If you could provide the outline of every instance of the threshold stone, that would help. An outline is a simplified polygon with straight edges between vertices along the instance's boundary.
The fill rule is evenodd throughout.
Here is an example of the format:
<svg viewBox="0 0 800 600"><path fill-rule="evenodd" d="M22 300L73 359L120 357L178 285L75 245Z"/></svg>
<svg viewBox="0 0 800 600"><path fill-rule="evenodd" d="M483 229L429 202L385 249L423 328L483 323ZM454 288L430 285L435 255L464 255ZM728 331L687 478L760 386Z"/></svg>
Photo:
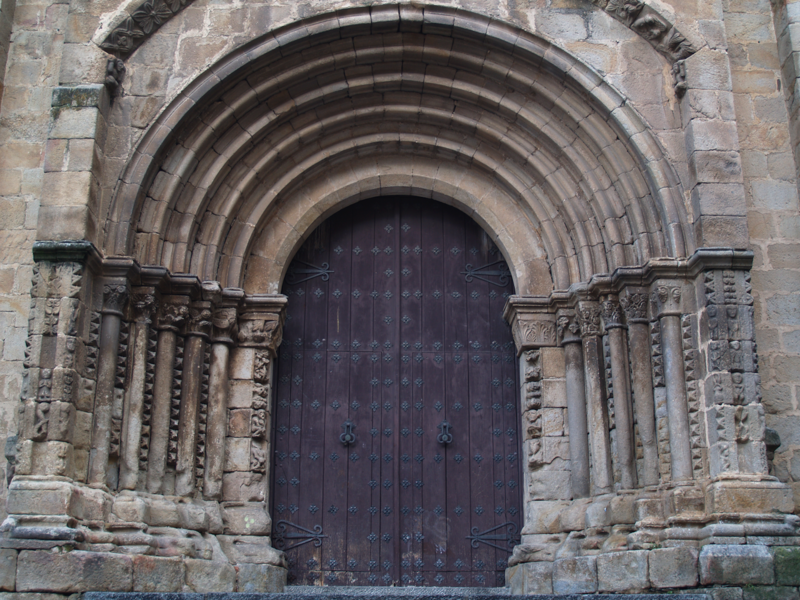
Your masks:
<svg viewBox="0 0 800 600"><path fill-rule="evenodd" d="M509 594L507 588L458 588L436 587L340 587L288 586L283 593L154 593L132 592L88 592L83 594L83 600L317 600L357 600L363 598L379 598L383 600L520 600L633 600L711 600L710 596L704 593L605 594L571 594L515 595Z"/></svg>

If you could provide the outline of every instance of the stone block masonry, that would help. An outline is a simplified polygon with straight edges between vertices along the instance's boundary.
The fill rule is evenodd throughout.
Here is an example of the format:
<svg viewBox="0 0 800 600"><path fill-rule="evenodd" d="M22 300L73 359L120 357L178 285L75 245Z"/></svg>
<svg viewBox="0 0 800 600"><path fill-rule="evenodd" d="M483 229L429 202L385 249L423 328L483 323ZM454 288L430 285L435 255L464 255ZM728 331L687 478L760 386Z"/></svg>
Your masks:
<svg viewBox="0 0 800 600"><path fill-rule="evenodd" d="M506 574L510 591L523 594L600 594L702 591L715 600L798 596L800 519L794 515L800 483L800 237L798 101L800 2L788 0L606 0L393 2L157 1L66 3L54 0L1 0L0 5L0 438L8 439L0 480L0 590L43 600L88 592L253 593L280 591L285 583L285 556L274 548L271 496L273 364L282 335L284 273L298 246L330 213L362 200L404 194L453 205L480 223L507 263L515 291L504 311L518 351L520 411L523 525Z"/></svg>

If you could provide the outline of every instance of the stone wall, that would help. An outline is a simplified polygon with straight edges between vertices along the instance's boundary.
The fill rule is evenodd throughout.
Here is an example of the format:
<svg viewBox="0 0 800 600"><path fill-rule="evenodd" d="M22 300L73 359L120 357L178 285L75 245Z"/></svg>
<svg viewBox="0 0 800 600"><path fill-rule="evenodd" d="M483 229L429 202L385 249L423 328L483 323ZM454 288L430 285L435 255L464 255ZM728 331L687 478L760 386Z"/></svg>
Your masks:
<svg viewBox="0 0 800 600"><path fill-rule="evenodd" d="M268 188L302 155L330 140L309 127L320 115L301 78L292 95L237 75L269 54L268 31L304 38L334 10L360 7L359 1L286 3L252 0L173 2L149 16L113 2L18 1L14 11L6 0L0 8L0 65L9 39L0 123L0 432L18 468L4 549L19 591L41 589L27 582L33 569L66 570L75 582L100 552L130 546L192 546L182 560L153 549L153 558L110 557L125 582L108 581L109 589L149 589L137 583L137 568L180 574L189 590L200 586L217 544L234 564L229 545L247 521L254 544L268 548L269 364L253 325L259 294L276 291L293 245L338 202L380 193L421 193L466 207L502 242L528 303L518 330L526 438L526 529L509 578L516 590L566 592L665 589L713 585L800 586L786 570L798 559L782 545L798 536L793 517L765 515L768 506L791 512L791 493L766 475L763 411L783 441L770 472L800 487L800 332L800 256L797 178L796 2L674 0L645 3L593 0L442 3L462 9L463 31L480 31L482 14L503 23L490 52L446 41L454 21L446 15L422 28L422 8L408 8L404 29L379 10L342 13L342 27L362 28L347 62L391 64L391 52L417 53L432 64L451 59L461 75L436 73L434 98L460 102L467 125L458 141L428 134L426 117L393 131L399 142L424 145L437 137L433 158L376 151L349 161L350 170L316 171L286 190L284 205L260 219L229 211L240 178L262 177L243 149L282 143L285 130L271 131L241 117L263 92L275 112L301 110L294 149ZM421 103L424 77L390 66L384 71L314 92L329 109L341 91L388 93L384 105L400 111ZM36 492L35 477L74 478L69 507L30 516L19 499ZM512 137L496 114L526 113L516 125L548 132L546 160L527 137ZM508 76L508 94L495 101L491 83L518 52L530 61ZM543 37L535 69L529 50L503 46L521 30ZM33 241L83 240L78 259L62 246L40 246L33 288ZM301 77L304 69L278 57L260 65L274 76ZM47 527L65 528L55 547L76 552L39 553ZM142 294L179 308L150 322ZM116 286L136 288L137 301L108 308ZM469 169L481 149L495 181ZM223 568L218 589L249 589ZM53 283L70 271L79 290L66 292ZM80 393L62 381L60 367L80 377ZM520 334L529 324L549 333L533 342ZM319 46L303 55L308 65L332 52ZM238 242L258 227L262 231L245 254ZM201 501L199 526L186 498ZM82 591L74 581L48 591ZM569 240L562 254L552 251L553 240ZM102 342L114 358L96 358ZM10 39L1 20L13 15ZM221 451L206 453L207 435ZM443 37L429 47L422 33ZM75 368L60 363L72 351Z"/></svg>
<svg viewBox="0 0 800 600"><path fill-rule="evenodd" d="M11 34L16 0L6 0L0 4L0 101L2 99L4 84L5 72L10 44Z"/></svg>

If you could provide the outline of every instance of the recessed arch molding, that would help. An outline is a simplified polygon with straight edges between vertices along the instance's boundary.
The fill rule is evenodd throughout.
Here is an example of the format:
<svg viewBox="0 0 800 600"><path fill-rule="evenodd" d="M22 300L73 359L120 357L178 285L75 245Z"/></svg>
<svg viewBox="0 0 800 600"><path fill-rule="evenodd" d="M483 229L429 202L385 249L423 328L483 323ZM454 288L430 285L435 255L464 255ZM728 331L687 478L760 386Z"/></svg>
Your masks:
<svg viewBox="0 0 800 600"><path fill-rule="evenodd" d="M403 5L331 13L270 33L219 62L182 92L151 127L136 150L122 178L107 221L106 254L130 254L145 264L158 264L179 273L190 271L238 288L246 280L246 262L255 249L256 232L280 221L302 239L310 225L299 212L305 200L296 191L314 174L325 172L360 180L348 163L362 154L416 154L416 169L425 171L428 156L448 161L439 170L454 188L467 169L491 175L492 184L469 204L454 203L470 214L500 203L521 216L503 226L525 228L538 236L549 266L557 289L624 266L643 264L654 256L686 257L694 248L677 175L634 109L592 70L541 38L479 15ZM509 240L498 240L515 265L531 260ZM429 173L430 186L418 194L432 195L438 175Z"/></svg>
<svg viewBox="0 0 800 600"><path fill-rule="evenodd" d="M168 582L227 580L228 591L258 579L261 591L281 591L286 558L271 546L270 468L274 370L289 298L278 293L292 257L318 225L343 207L382 196L409 195L452 205L479 223L504 255L518 293L504 304L516 351L521 418L518 459L523 463L524 526L506 572L514 593L534 593L530 582L568 590L563 574L589 569L588 579L596 582L600 557L558 558L566 568L553 568L552 556L574 557L578 543L599 553L644 550L651 566L668 550L688 565L697 564L697 550L729 543L740 557L768 556L758 540L800 542L791 488L769 476L756 347L750 252L725 248L697 248L678 176L636 110L594 71L549 42L507 24L465 11L403 4L353 9L308 18L255 39L212 66L175 97L141 139L116 187L99 241L37 241L14 478L9 487L7 544L23 550L48 541L83 545L93 565L133 568L123 554L135 551L186 562ZM688 53L637 2L611 0L602 6L655 28L666 51ZM284 383L327 370L326 362L311 370L304 364ZM33 514L44 489L50 499L40 515ZM78 561L80 553L39 553ZM381 313L387 326L397 318Z"/></svg>

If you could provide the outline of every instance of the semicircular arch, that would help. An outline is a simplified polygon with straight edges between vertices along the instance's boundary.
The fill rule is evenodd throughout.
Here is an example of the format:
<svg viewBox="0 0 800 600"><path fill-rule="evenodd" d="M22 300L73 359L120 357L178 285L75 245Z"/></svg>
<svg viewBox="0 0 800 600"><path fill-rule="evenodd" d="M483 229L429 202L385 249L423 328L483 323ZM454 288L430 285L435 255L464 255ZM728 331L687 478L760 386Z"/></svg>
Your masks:
<svg viewBox="0 0 800 600"><path fill-rule="evenodd" d="M336 12L297 23L256 40L215 65L179 95L146 134L125 171L108 217L105 250L111 254L131 254L139 260L241 287L247 282L247 262L267 230L277 236L284 222L286 237L268 245L277 265L319 219L310 217L368 193L379 196L385 187L364 183L351 167L359 194L330 193L311 197L305 203L334 202L329 209L318 206L290 224L286 215L299 213L298 195L313 181L339 181L338 169L372 155L403 186L430 197L447 186L456 205L464 181L479 186L491 181L504 219L493 226L493 212L464 196L464 204L507 252L521 293L538 289L526 266L541 249L557 289L621 267L641 264L654 257L683 257L694 249L677 177L640 117L600 76L562 50L533 35L494 20L465 12L434 27L404 16L401 6L393 13L382 6L380 21L372 22L370 8ZM398 170L406 155L423 163L438 164L447 181L430 176L423 185ZM269 289L279 284L280 271L272 270Z"/></svg>

